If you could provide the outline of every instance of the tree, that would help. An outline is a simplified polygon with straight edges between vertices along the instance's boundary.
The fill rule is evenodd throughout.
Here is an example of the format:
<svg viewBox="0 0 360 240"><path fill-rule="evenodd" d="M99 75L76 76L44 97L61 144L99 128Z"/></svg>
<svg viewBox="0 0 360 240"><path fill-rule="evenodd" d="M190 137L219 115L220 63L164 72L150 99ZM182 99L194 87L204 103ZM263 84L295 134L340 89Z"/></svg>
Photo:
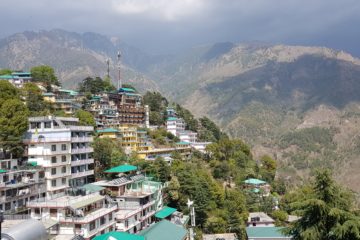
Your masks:
<svg viewBox="0 0 360 240"><path fill-rule="evenodd" d="M104 80L104 90L109 92L111 91L115 91L116 89L116 88L113 84L110 77L109 76L105 76L103 82Z"/></svg>
<svg viewBox="0 0 360 240"><path fill-rule="evenodd" d="M91 78L93 77L87 77L80 83L79 84L78 88L80 92L85 93L89 92L89 93L93 94L97 94L102 92L106 90L106 87L109 87L105 81L104 81L99 77Z"/></svg>
<svg viewBox="0 0 360 240"><path fill-rule="evenodd" d="M18 89L9 82L6 80L0 80L0 108L5 101L11 99L20 99L19 97L19 93Z"/></svg>
<svg viewBox="0 0 360 240"><path fill-rule="evenodd" d="M46 113L41 114L40 112L47 110L47 114L49 112L50 108L50 104L46 103L43 99L42 92L41 90L36 84L32 83L26 83L21 90L22 95L25 100L26 105L31 113L31 115L45 115Z"/></svg>
<svg viewBox="0 0 360 240"><path fill-rule="evenodd" d="M348 191L343 189L333 181L329 170L316 171L315 181L312 185L313 193L304 201L294 203L295 213L302 217L290 225L284 232L292 236L294 240L308 240L312 239L327 240L344 240L349 239L356 240L360 239L360 217L356 216L353 211L353 197Z"/></svg>
<svg viewBox="0 0 360 240"><path fill-rule="evenodd" d="M8 75L12 74L12 70L10 69L0 69L0 75Z"/></svg>
<svg viewBox="0 0 360 240"><path fill-rule="evenodd" d="M4 101L0 108L0 148L2 148L4 153L8 152L18 157L22 152L22 137L27 129L28 125L28 117L29 113L26 107L20 100L16 99L9 99Z"/></svg>
<svg viewBox="0 0 360 240"><path fill-rule="evenodd" d="M30 70L33 81L43 83L46 87L49 92L51 89L51 85L55 85L60 86L60 82L58 80L56 76L53 68L49 66L45 65L40 65L42 66L36 66L32 68Z"/></svg>
<svg viewBox="0 0 360 240"><path fill-rule="evenodd" d="M80 109L75 112L75 117L79 118L79 123L82 125L91 126L95 127L96 126L96 122L93 116L90 112L83 110Z"/></svg>
<svg viewBox="0 0 360 240"><path fill-rule="evenodd" d="M155 171L155 175L156 175L158 180L164 183L170 179L170 176L171 170L167 162L161 157L157 157L154 162Z"/></svg>
<svg viewBox="0 0 360 240"><path fill-rule="evenodd" d="M269 156L268 155L264 155L260 160L261 161L260 174L262 178L263 179L271 183L274 180L276 172L277 165L275 160Z"/></svg>

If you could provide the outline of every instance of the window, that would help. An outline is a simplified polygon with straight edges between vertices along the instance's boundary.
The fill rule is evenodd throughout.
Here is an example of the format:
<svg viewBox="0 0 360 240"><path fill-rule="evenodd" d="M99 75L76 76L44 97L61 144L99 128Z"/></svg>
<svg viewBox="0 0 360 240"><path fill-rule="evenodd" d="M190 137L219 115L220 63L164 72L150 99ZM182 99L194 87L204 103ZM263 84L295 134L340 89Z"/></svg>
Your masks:
<svg viewBox="0 0 360 240"><path fill-rule="evenodd" d="M66 144L62 144L61 146L61 150L64 151L65 151L67 147L66 148Z"/></svg>
<svg viewBox="0 0 360 240"><path fill-rule="evenodd" d="M44 128L51 128L51 122L45 122L44 124Z"/></svg>
<svg viewBox="0 0 360 240"><path fill-rule="evenodd" d="M62 156L61 159L62 162L66 162L67 160L66 156Z"/></svg>
<svg viewBox="0 0 360 240"><path fill-rule="evenodd" d="M51 171L51 175L56 175L56 168L52 168Z"/></svg>
<svg viewBox="0 0 360 240"><path fill-rule="evenodd" d="M56 151L56 145L51 145L51 151Z"/></svg>
<svg viewBox="0 0 360 240"><path fill-rule="evenodd" d="M52 156L54 157L51 157L51 163L56 163L57 161L56 156Z"/></svg>
<svg viewBox="0 0 360 240"><path fill-rule="evenodd" d="M34 211L36 215L39 215L40 213L40 209L39 208L35 208Z"/></svg>
<svg viewBox="0 0 360 240"><path fill-rule="evenodd" d="M52 180L51 183L52 187L56 187L56 180Z"/></svg>
<svg viewBox="0 0 360 240"><path fill-rule="evenodd" d="M65 185L66 185L66 178L62 178L62 184Z"/></svg>
<svg viewBox="0 0 360 240"><path fill-rule="evenodd" d="M90 222L89 227L90 229L89 230L91 231L95 229L95 221L91 221L93 222Z"/></svg>
<svg viewBox="0 0 360 240"><path fill-rule="evenodd" d="M109 220L110 222L113 218L112 213L110 213L109 216Z"/></svg>
<svg viewBox="0 0 360 240"><path fill-rule="evenodd" d="M106 221L104 216L100 218L100 225L106 224L105 223Z"/></svg>
<svg viewBox="0 0 360 240"><path fill-rule="evenodd" d="M66 167L64 165L62 168L62 172L61 170L62 173L66 173Z"/></svg>

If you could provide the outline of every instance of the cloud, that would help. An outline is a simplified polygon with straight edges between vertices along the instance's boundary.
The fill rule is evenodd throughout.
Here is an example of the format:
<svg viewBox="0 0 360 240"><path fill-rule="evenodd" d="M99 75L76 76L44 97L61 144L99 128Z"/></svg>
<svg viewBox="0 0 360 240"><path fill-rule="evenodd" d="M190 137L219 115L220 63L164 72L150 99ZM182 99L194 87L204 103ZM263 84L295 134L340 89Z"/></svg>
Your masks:
<svg viewBox="0 0 360 240"><path fill-rule="evenodd" d="M130 0L112 0L112 5L115 10L120 14L133 15L140 15L157 19L161 20L170 21L175 21L198 13L207 6L204 0L138 0L134 1Z"/></svg>

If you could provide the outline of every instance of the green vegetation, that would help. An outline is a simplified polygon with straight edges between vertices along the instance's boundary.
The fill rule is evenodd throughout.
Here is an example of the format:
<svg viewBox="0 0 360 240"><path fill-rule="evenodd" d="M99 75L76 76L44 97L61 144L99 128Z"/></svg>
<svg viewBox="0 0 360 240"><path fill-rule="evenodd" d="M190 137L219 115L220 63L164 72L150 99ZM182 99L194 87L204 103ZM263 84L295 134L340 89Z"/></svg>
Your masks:
<svg viewBox="0 0 360 240"><path fill-rule="evenodd" d="M29 111L31 116L47 115L51 112L53 112L52 107L51 109L51 104L44 101L43 98L41 89L35 84L33 83L26 83L21 90L21 94L24 100Z"/></svg>
<svg viewBox="0 0 360 240"><path fill-rule="evenodd" d="M314 239L325 240L346 240L351 239L353 240L360 239L360 218L354 211L354 199L351 193L337 185L332 178L330 171L325 170L316 172L315 179L305 197L305 199L301 197L294 202L290 205L301 218L293 223L286 229L286 233L291 234L294 240L310 240Z"/></svg>
<svg viewBox="0 0 360 240"><path fill-rule="evenodd" d="M143 97L144 104L149 106L150 113L150 124L155 125L163 125L165 124L166 116L166 109L168 106L168 102L166 98L162 96L159 92L151 92L147 91Z"/></svg>
<svg viewBox="0 0 360 240"><path fill-rule="evenodd" d="M32 70L30 70L33 81L43 83L49 92L51 89L51 85L56 85L60 86L60 82L58 80L56 76L53 68L49 66L45 65L40 65L42 66L37 66L30 69Z"/></svg>
<svg viewBox="0 0 360 240"><path fill-rule="evenodd" d="M3 75L11 75L12 74L12 70L10 69L0 69L0 76Z"/></svg>
<svg viewBox="0 0 360 240"><path fill-rule="evenodd" d="M98 94L105 91L112 91L116 90L116 89L109 80L104 81L99 77L91 78L93 77L86 77L80 84L79 82L78 88L79 92L85 93Z"/></svg>
<svg viewBox="0 0 360 240"><path fill-rule="evenodd" d="M82 125L86 125L96 127L96 123L94 118L92 114L90 112L83 110L80 109L75 112L75 117L79 118L79 123Z"/></svg>

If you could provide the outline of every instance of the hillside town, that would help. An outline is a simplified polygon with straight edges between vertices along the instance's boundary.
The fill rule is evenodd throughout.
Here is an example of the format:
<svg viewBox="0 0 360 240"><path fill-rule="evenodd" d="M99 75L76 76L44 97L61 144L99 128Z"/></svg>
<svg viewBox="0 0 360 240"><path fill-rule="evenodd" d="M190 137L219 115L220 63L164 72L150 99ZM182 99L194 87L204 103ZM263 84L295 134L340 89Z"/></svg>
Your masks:
<svg viewBox="0 0 360 240"><path fill-rule="evenodd" d="M2 137L0 156L0 220L1 240L34 240L38 239L71 240L125 240L129 239L156 240L185 240L202 239L206 240L265 239L293 239L283 231L285 226L300 219L281 210L279 193L284 194L281 183L274 183L276 167L271 157L264 157L260 166L253 160L249 148L239 140L230 140L209 120L203 117L197 125L192 115L175 103L171 104L160 97L165 104L158 103L157 93L148 93L143 96L131 85L121 84L116 89L112 84L101 79L85 79L78 90L65 89L46 78L35 77L29 72L12 72L0 77L0 83L4 94L0 95L0 103L4 109L7 101L19 101L19 114L23 117L24 131L16 138L17 129L10 129L10 125L20 121L15 112L8 115L10 121L2 120L11 133ZM222 223L220 216L216 209L221 205L226 206L226 213L229 217L228 223ZM240 167L231 167L218 161L227 156ZM212 175L201 169L196 169L196 164L208 164ZM111 88L92 91L96 81Z"/></svg>

